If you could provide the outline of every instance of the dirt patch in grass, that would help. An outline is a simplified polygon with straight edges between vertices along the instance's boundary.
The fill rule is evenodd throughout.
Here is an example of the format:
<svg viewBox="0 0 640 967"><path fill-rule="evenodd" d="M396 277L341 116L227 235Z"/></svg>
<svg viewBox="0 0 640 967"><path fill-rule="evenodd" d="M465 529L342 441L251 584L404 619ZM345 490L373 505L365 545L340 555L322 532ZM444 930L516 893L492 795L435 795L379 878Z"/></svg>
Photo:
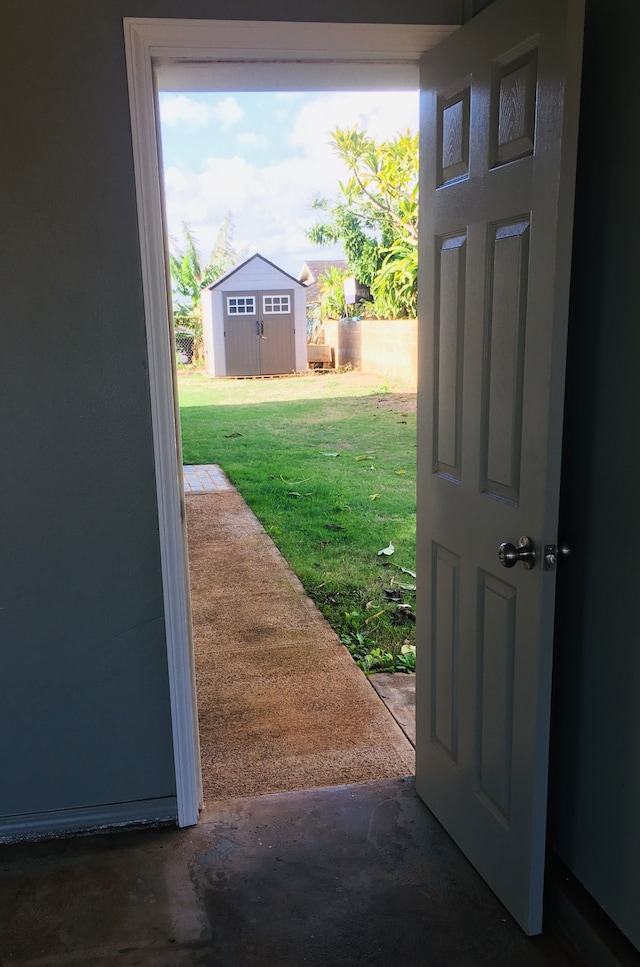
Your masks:
<svg viewBox="0 0 640 967"><path fill-rule="evenodd" d="M377 406L382 409L405 413L414 413L417 409L417 393L391 393L377 398Z"/></svg>

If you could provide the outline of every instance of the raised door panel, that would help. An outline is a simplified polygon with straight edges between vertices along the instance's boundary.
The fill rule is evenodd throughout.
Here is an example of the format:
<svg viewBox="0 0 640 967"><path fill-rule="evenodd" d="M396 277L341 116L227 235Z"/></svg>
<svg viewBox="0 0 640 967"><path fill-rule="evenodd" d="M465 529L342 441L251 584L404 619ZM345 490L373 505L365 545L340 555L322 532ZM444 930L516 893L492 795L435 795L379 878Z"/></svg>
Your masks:
<svg viewBox="0 0 640 967"><path fill-rule="evenodd" d="M475 750L475 767L477 795L482 804L507 828L509 823L512 782L512 764L516 607L516 588L492 575L481 571L478 577L478 609L476 681L477 739Z"/></svg>
<svg viewBox="0 0 640 967"><path fill-rule="evenodd" d="M432 742L437 743L454 764L458 762L459 692L460 568L460 561L458 556L435 542L432 549L432 560L430 602L433 647L431 657L431 709L430 736Z"/></svg>
<svg viewBox="0 0 640 967"><path fill-rule="evenodd" d="M439 186L468 176L469 170L470 106L470 85L466 83L449 92L441 93L438 100L437 125L438 181Z"/></svg>
<svg viewBox="0 0 640 967"><path fill-rule="evenodd" d="M509 220L506 224L490 225L486 274L487 282L483 361L481 462L480 489L489 494L518 504L522 447L522 413L525 352L525 332L528 288L529 216Z"/></svg>
<svg viewBox="0 0 640 967"><path fill-rule="evenodd" d="M466 282L466 235L460 234L437 240L436 246L437 267L435 273L437 288L435 297L436 307L433 354L435 397L434 416L434 447L433 458L434 470L457 481L461 480L462 412L464 325Z"/></svg>
<svg viewBox="0 0 640 967"><path fill-rule="evenodd" d="M493 167L533 154L535 142L537 63L537 48L533 46L522 55L514 57L512 51L497 61L494 74L491 125L491 160Z"/></svg>

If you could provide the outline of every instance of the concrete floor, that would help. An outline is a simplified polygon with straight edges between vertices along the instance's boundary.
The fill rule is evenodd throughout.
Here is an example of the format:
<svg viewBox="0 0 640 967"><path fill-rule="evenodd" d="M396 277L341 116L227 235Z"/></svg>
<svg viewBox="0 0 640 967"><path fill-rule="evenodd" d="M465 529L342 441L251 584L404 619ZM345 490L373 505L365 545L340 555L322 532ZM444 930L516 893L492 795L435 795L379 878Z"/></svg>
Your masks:
<svg viewBox="0 0 640 967"><path fill-rule="evenodd" d="M527 939L418 799L411 778L235 800L209 806L198 827L155 829L2 847L0 862L0 964L27 967L107 967L211 967L419 967L546 967L575 964L548 938Z"/></svg>

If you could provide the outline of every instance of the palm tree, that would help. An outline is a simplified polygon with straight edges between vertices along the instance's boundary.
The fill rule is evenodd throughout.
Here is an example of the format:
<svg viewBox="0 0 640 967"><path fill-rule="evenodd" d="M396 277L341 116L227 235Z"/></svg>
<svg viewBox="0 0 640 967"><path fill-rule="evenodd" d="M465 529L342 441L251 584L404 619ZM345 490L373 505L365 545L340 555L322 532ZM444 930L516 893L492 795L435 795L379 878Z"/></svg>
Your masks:
<svg viewBox="0 0 640 967"><path fill-rule="evenodd" d="M219 229L209 258L204 263L195 235L187 223L183 223L182 234L183 241L181 245L172 237L169 261L173 292L175 296L173 309L174 325L187 327L194 332L194 358L199 359L203 358L203 339L201 301L201 291L228 271L242 256L235 249L232 243L233 233L233 223L229 212L225 217Z"/></svg>

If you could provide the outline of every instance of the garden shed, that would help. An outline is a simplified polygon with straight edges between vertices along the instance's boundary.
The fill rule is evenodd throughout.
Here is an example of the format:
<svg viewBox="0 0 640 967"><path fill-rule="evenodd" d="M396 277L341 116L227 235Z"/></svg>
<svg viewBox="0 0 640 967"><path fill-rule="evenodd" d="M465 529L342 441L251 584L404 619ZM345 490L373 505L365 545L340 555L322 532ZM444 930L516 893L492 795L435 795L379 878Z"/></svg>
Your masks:
<svg viewBox="0 0 640 967"><path fill-rule="evenodd" d="M275 375L306 371L306 292L302 283L259 254L255 254L206 288L202 295L202 313L206 372L215 377Z"/></svg>

